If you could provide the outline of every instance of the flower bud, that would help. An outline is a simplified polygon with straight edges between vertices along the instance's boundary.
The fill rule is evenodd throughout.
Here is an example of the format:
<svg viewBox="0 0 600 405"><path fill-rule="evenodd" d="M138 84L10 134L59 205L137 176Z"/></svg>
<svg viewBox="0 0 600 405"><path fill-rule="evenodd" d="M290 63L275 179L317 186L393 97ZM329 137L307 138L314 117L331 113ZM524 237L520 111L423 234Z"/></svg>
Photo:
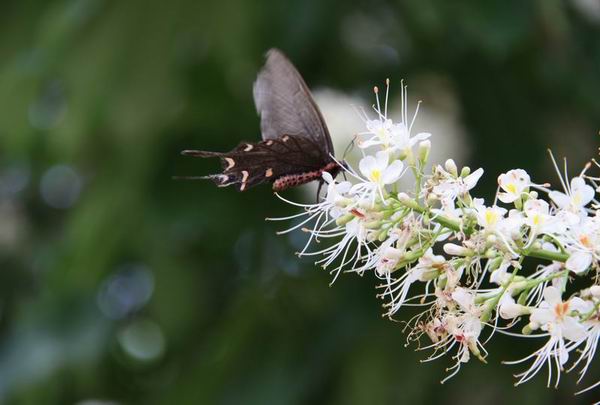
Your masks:
<svg viewBox="0 0 600 405"><path fill-rule="evenodd" d="M403 161L408 157L407 151L405 150L401 150L398 154L397 159Z"/></svg>
<svg viewBox="0 0 600 405"><path fill-rule="evenodd" d="M596 285L590 287L590 292L592 296L596 298L600 298L600 286Z"/></svg>
<svg viewBox="0 0 600 405"><path fill-rule="evenodd" d="M485 251L484 256L489 259L493 259L493 258L497 257L498 253L499 252L495 249L491 248Z"/></svg>
<svg viewBox="0 0 600 405"><path fill-rule="evenodd" d="M508 295L504 295L500 301L499 312L500 316L504 319L513 319L520 316L527 314L530 312L528 307L515 303L514 299Z"/></svg>
<svg viewBox="0 0 600 405"><path fill-rule="evenodd" d="M471 171L470 167L466 166L461 169L460 177L461 176L463 178L467 177L471 172Z"/></svg>
<svg viewBox="0 0 600 405"><path fill-rule="evenodd" d="M473 255L473 251L462 246L450 243L446 243L443 247L444 252L450 255L457 256L469 256Z"/></svg>
<svg viewBox="0 0 600 405"><path fill-rule="evenodd" d="M487 304L486 306L480 317L480 321L483 323L487 323L491 318L491 309Z"/></svg>
<svg viewBox="0 0 600 405"><path fill-rule="evenodd" d="M404 202L411 201L410 195L409 197L408 194L404 193L405 192L401 192L399 193L398 193L397 197L399 201Z"/></svg>
<svg viewBox="0 0 600 405"><path fill-rule="evenodd" d="M388 235L388 229L384 229L380 231L377 237L377 240L381 242L385 241L387 239Z"/></svg>
<svg viewBox="0 0 600 405"><path fill-rule="evenodd" d="M346 214L336 219L336 225L341 226L343 226L355 218L355 216L351 214Z"/></svg>
<svg viewBox="0 0 600 405"><path fill-rule="evenodd" d="M529 325L524 326L522 330L522 334L525 335L530 335L533 331L534 330L531 326L531 324L527 324Z"/></svg>
<svg viewBox="0 0 600 405"><path fill-rule="evenodd" d="M367 222L364 223L364 227L368 229L377 229L381 227L382 223L382 221L376 220L375 221L371 221Z"/></svg>
<svg viewBox="0 0 600 405"><path fill-rule="evenodd" d="M502 263L503 259L502 257L498 257L491 259L488 263L488 270L491 272L499 268Z"/></svg>
<svg viewBox="0 0 600 405"><path fill-rule="evenodd" d="M429 155L429 154L431 147L431 142L428 140L424 140L419 143L418 148L418 157L421 163L423 164L427 162Z"/></svg>
<svg viewBox="0 0 600 405"><path fill-rule="evenodd" d="M436 279L440 274L439 270L435 269L430 269L428 270L423 270L418 276L418 280L424 282Z"/></svg>
<svg viewBox="0 0 600 405"><path fill-rule="evenodd" d="M518 198L518 199L514 201L515 208L520 211L523 209L523 203L521 199L522 198Z"/></svg>
<svg viewBox="0 0 600 405"><path fill-rule="evenodd" d="M458 170L456 164L453 159L447 159L445 163L445 168L448 172L457 177L458 175Z"/></svg>
<svg viewBox="0 0 600 405"><path fill-rule="evenodd" d="M475 341L469 341L467 345L471 353L478 359L482 362L484 363L488 363L487 362L479 350Z"/></svg>

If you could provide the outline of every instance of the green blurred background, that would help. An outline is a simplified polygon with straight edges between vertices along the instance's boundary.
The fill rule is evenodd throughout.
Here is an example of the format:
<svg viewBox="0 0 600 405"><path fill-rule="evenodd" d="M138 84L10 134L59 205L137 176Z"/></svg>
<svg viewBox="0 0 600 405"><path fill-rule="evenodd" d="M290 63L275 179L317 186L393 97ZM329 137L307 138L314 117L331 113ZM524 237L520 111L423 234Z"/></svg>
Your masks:
<svg viewBox="0 0 600 405"><path fill-rule="evenodd" d="M335 135L338 155L358 129L351 103L370 105L372 86L391 76L396 109L399 79L406 79L414 96L423 100L419 126L432 130L437 159L456 157L457 163L486 168L479 194L492 198L497 174L517 166L529 170L539 182L555 181L545 148L569 157L573 172L595 154L600 124L600 6L598 0L408 1L286 1L24 0L2 2L0 18L0 403L21 404L279 404L506 403L513 400L532 404L588 402L600 393L574 398L574 375L563 379L560 390L545 388L545 375L514 389L512 374L522 368L498 364L530 353L539 343L499 337L489 344L489 365L471 361L457 377L440 386L450 359L420 365L424 354L405 347L401 324L382 320L373 277L342 276L331 289L327 272L294 256L304 235L275 236L283 224L265 222L264 217L292 215L296 210L276 199L267 186L242 194L207 183L172 181L172 176L214 173L219 163L180 157L180 150L190 148L229 150L241 140L259 139L259 126L250 90L266 49L276 46L288 54L313 88ZM314 198L313 192L287 192L289 198ZM599 368L590 370L586 384L598 380Z"/></svg>

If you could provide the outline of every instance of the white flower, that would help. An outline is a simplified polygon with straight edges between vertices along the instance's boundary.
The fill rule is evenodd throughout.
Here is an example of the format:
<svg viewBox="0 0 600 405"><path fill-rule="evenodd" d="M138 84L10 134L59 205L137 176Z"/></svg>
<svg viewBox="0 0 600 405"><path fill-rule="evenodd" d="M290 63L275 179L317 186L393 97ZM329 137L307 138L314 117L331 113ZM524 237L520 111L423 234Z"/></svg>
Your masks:
<svg viewBox="0 0 600 405"><path fill-rule="evenodd" d="M392 128L394 125L391 119L376 119L374 120L367 120L366 122L367 132L362 134L371 135L373 136L369 139L358 143L359 147L363 148L367 148L371 146L380 145L387 149L390 145L392 136Z"/></svg>
<svg viewBox="0 0 600 405"><path fill-rule="evenodd" d="M330 173L326 172L323 172L322 176L327 184L327 191L325 201L326 204L329 208L331 216L334 218L341 216L343 212L342 208L346 206L352 202L352 200L348 198L347 194L351 188L351 182L345 181L338 183L334 180ZM326 209L328 208L324 207L322 208Z"/></svg>
<svg viewBox="0 0 600 405"><path fill-rule="evenodd" d="M498 182L500 187L504 192L498 194L498 198L505 203L511 203L520 198L521 194L526 191L531 184L530 176L523 169L515 169L498 176Z"/></svg>
<svg viewBox="0 0 600 405"><path fill-rule="evenodd" d="M571 371L583 362L577 382L581 382L593 360L595 356L598 345L600 341L600 321L594 303L589 301L584 301L580 313L583 315L587 315L592 311L596 311L595 315L584 321L584 325L588 328L586 337L584 343L582 343L583 348L578 350L579 354L579 358L574 363L567 371ZM576 393L576 395L587 391L599 385L600 385L600 381Z"/></svg>
<svg viewBox="0 0 600 405"><path fill-rule="evenodd" d="M524 216L522 212L512 208L509 212L507 217L502 219L500 223L497 228L499 233L504 236L510 239L517 238L520 234L521 228L525 221Z"/></svg>
<svg viewBox="0 0 600 405"><path fill-rule="evenodd" d="M502 285L507 282L512 278L512 274L509 274L507 271L511 264L509 260L504 260L496 270L494 270L490 276L490 282L500 285Z"/></svg>
<svg viewBox="0 0 600 405"><path fill-rule="evenodd" d="M431 134L423 132L419 133L412 137L410 136L410 132L406 125L402 123L398 124L395 124L392 128L391 150L394 151L406 152L407 150L412 148L415 144L421 141L425 140L431 136Z"/></svg>
<svg viewBox="0 0 600 405"><path fill-rule="evenodd" d="M437 276L444 267L446 260L444 256L440 255L434 255L432 250L433 249L429 248L422 257L419 258L417 265L413 267L411 271L414 273L414 277L420 281L424 282L429 280Z"/></svg>
<svg viewBox="0 0 600 405"><path fill-rule="evenodd" d="M566 263L566 267L570 270L576 273L582 272L592 265L595 258L597 259L598 251L600 247L600 222L598 216L592 217L584 217L582 221L578 224L570 227L569 232L558 238L566 245L570 256Z"/></svg>
<svg viewBox="0 0 600 405"><path fill-rule="evenodd" d="M479 316L481 311L475 304L475 294L471 291L467 289L461 287L457 287L451 296L454 301L458 303L460 307L464 312L472 315Z"/></svg>
<svg viewBox="0 0 600 405"><path fill-rule="evenodd" d="M383 275L392 273L403 254L403 251L392 246L388 246L382 245L380 249L381 249L381 253L378 261L376 266L376 270L379 275Z"/></svg>
<svg viewBox="0 0 600 405"><path fill-rule="evenodd" d="M483 174L483 170L482 167L465 177L455 177L438 166L437 171L443 175L446 178L433 187L433 194L437 195L444 205L451 205L456 198L467 193L476 186L477 183Z"/></svg>
<svg viewBox="0 0 600 405"><path fill-rule="evenodd" d="M545 201L537 199L531 199L526 201L524 205L525 218L524 223L529 226L534 235L545 234L551 234L563 232L566 230L564 223L555 217L551 215L549 209L550 209L549 204Z"/></svg>
<svg viewBox="0 0 600 405"><path fill-rule="evenodd" d="M451 357L457 361L454 365L446 370L452 371L447 377L442 380L443 383L458 373L462 363L469 362L471 353L482 360L487 354L481 344L478 340L482 330L482 324L479 318L468 313L457 315L453 313L448 313L443 318L440 325L434 331L439 334L439 330L447 332L450 338L441 339L433 345L437 351L450 352L454 347L458 345L457 353ZM481 352L485 353L482 356Z"/></svg>
<svg viewBox="0 0 600 405"><path fill-rule="evenodd" d="M391 153L399 151L408 154L409 150L417 143L430 137L429 133L419 133L412 137L410 134L412 124L415 120L418 112L418 105L415 111L410 125L408 125L407 106L407 96L406 87L402 85L401 99L402 97L402 107L401 122L395 124L387 115L387 103L389 91L389 79L386 83L386 91L384 107L382 110L379 99L379 89L375 86L374 91L376 96L377 106L376 110L379 119L370 120L363 111L363 119L368 130L358 135L372 135L369 139L358 143L360 148L367 148L373 146L380 146Z"/></svg>
<svg viewBox="0 0 600 405"><path fill-rule="evenodd" d="M505 363L514 364L523 362L533 358L533 362L529 369L517 375L519 379L517 385L524 383L530 379L547 364L549 368L548 386L550 385L552 376L552 368L556 369L556 386L558 385L562 368L569 358L569 353L578 347L586 337L587 332L586 328L576 317L570 314L574 311L581 311L587 307L584 301L579 298L573 298L567 301L562 302L561 293L557 288L550 286L545 289L543 294L544 298L538 308L533 309L530 318L530 326L534 329L538 328L549 333L549 339L545 345L530 355L520 360Z"/></svg>
<svg viewBox="0 0 600 405"><path fill-rule="evenodd" d="M571 180L571 183L565 193L557 191L550 191L548 195L559 208L571 211L576 213L581 212L584 208L593 198L595 193L592 187L585 183L585 180L581 177L576 177Z"/></svg>
<svg viewBox="0 0 600 405"><path fill-rule="evenodd" d="M430 137L430 133L419 133L412 137L410 135L409 130L404 123L399 123L395 124L389 119L382 119L380 120L369 120L366 122L367 132L362 134L372 135L372 137L359 143L360 148L367 148L373 146L380 146L384 149L388 149L392 152L397 151L405 151L411 148L417 143Z"/></svg>
<svg viewBox="0 0 600 405"><path fill-rule="evenodd" d="M537 309L533 309L530 320L534 325L538 325L542 330L547 331L553 336L562 339L562 338L573 341L579 341L585 337L585 329L578 319L569 315L571 311L579 309L582 302L581 298L576 298L563 302L561 298L561 294L559 290L552 286L545 288L543 295L544 299ZM561 364L566 363L565 353L561 351Z"/></svg>
<svg viewBox="0 0 600 405"><path fill-rule="evenodd" d="M341 259L336 267L329 272L334 275L331 285L335 282L340 273L345 266L354 266L361 260L370 258L372 253L368 245L368 230L364 225L364 214L359 214L358 210L352 210L356 212L358 216L345 224L343 236L340 241L321 251L305 254L309 255L321 254L325 257L315 262L325 268L329 267L341 255ZM321 232L313 230L312 234L318 237L328 237L327 231ZM350 255L352 242L356 243L356 247Z"/></svg>
<svg viewBox="0 0 600 405"><path fill-rule="evenodd" d="M483 199L474 199L474 207L475 207L478 224L483 228L488 231L495 231L503 219L507 211L506 209L501 207L495 206L488 207L484 205Z"/></svg>
<svg viewBox="0 0 600 405"><path fill-rule="evenodd" d="M404 165L400 160L395 160L389 165L389 154L385 151L379 151L375 157L369 155L363 158L359 163L359 167L360 171L365 178L363 182L353 186L352 190L362 196L362 198L369 198L373 203L377 194L381 195L382 201L384 197L383 193L385 186L395 183L401 177Z"/></svg>
<svg viewBox="0 0 600 405"><path fill-rule="evenodd" d="M449 332L454 335L456 341L463 346L459 349L460 357L460 362L466 363L470 358L469 353L477 348L479 335L481 334L482 326L480 319L475 316L466 315L463 318L461 323L453 327L449 328Z"/></svg>
<svg viewBox="0 0 600 405"><path fill-rule="evenodd" d="M509 294L505 293L502 297L499 304L499 312L500 316L504 319L512 319L529 313L529 309L525 306L516 303L513 297Z"/></svg>
<svg viewBox="0 0 600 405"><path fill-rule="evenodd" d="M410 288L413 283L419 280L424 281L428 278L430 272L437 272L445 262L444 258L440 256L434 256L430 248L420 259L417 264L412 268L407 268L398 278L394 279L389 276L403 255L404 251L389 246L386 240L386 248L382 244L383 253L376 269L379 276L386 279L387 283L380 287L385 287L385 291L378 296L382 298L388 298L389 302L385 305L388 309L386 315L391 316L400 309L405 302Z"/></svg>
<svg viewBox="0 0 600 405"><path fill-rule="evenodd" d="M371 182L380 186L391 184L397 181L400 177L403 167L403 163L398 160L394 160L391 165L388 165L389 161L389 154L384 151L378 151L375 157L368 155L362 159L359 164L359 168L362 174Z"/></svg>
<svg viewBox="0 0 600 405"><path fill-rule="evenodd" d="M322 177L327 184L327 200L331 203L337 203L340 199L345 198L344 194L348 193L351 187L351 183L347 181L337 183L333 178L329 172L324 171L322 174Z"/></svg>

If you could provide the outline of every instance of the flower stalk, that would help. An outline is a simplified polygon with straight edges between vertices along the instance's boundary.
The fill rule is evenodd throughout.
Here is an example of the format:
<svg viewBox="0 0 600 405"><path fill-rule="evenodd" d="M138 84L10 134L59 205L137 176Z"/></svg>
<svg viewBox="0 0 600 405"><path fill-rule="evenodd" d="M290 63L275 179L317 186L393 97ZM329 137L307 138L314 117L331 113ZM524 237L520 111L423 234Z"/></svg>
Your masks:
<svg viewBox="0 0 600 405"><path fill-rule="evenodd" d="M326 196L316 204L302 205L304 213L293 217L314 225L303 229L310 234L309 242L299 255L317 257L316 263L330 270L335 279L342 273L372 273L379 281L377 296L383 300L384 316L392 318L406 305L423 307L422 313L407 323L407 341L417 343L418 350L431 349L428 361L449 355L454 363L444 381L455 375L472 356L486 363L486 344L496 332L519 336L537 336L546 343L528 357L505 364L530 364L518 377L517 384L526 383L545 367L551 372L547 385L558 384L561 373L579 367L581 377L594 357L600 334L600 232L600 198L595 198L600 178L587 174L590 165L570 180L558 169L562 190L552 189L549 184L535 184L523 169L510 170L498 176L498 190L491 205L473 194L484 169L459 168L452 158L426 172L432 144L429 133L411 134L411 128L417 113L408 119L406 88L401 86L402 114L397 122L387 116L387 104L381 111L379 99L374 107L375 118L361 112L367 130L359 133L359 145L365 152L357 170L347 167L348 175L355 181L336 181L327 173L322 174L327 186ZM409 167L414 177L414 191L398 191L400 179ZM315 251L309 251L311 241L333 241ZM576 290L573 280L587 280L587 288ZM533 268L527 258L533 258L542 263ZM572 367L564 367L575 357Z"/></svg>

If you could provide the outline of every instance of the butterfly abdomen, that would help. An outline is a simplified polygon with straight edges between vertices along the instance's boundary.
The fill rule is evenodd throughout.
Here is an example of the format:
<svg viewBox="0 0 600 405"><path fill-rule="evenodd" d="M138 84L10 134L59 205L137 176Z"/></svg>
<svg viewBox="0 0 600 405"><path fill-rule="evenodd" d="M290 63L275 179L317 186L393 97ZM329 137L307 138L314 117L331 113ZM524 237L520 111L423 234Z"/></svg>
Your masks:
<svg viewBox="0 0 600 405"><path fill-rule="evenodd" d="M339 170L339 165L335 162L331 162L321 169L297 174L290 174L279 177L273 183L273 191L282 191L286 189L304 184L312 181L321 179L323 172L327 171L333 175L337 174Z"/></svg>

